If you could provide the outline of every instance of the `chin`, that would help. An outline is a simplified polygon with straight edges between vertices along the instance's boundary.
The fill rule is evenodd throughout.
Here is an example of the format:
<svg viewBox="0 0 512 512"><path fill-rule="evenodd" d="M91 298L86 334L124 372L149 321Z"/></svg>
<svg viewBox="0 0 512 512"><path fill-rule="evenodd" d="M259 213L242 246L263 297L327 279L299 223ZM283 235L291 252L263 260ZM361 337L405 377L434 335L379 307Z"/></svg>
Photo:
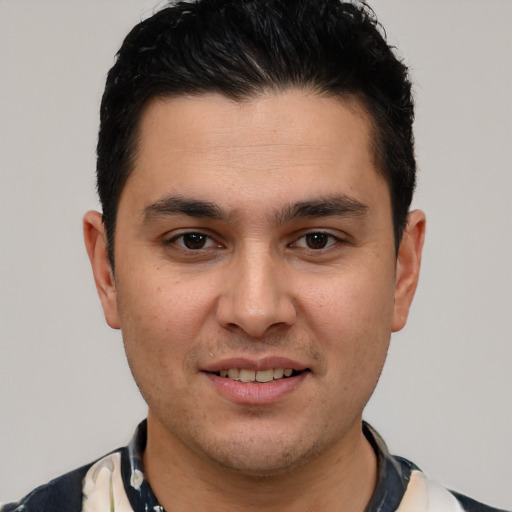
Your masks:
<svg viewBox="0 0 512 512"><path fill-rule="evenodd" d="M320 449L315 445L308 447L303 445L303 440L280 438L274 434L271 439L267 438L244 437L238 436L231 438L228 445L221 446L219 442L205 450L212 460L225 469L252 478L276 477L282 474L287 474L292 470L299 468L318 455Z"/></svg>

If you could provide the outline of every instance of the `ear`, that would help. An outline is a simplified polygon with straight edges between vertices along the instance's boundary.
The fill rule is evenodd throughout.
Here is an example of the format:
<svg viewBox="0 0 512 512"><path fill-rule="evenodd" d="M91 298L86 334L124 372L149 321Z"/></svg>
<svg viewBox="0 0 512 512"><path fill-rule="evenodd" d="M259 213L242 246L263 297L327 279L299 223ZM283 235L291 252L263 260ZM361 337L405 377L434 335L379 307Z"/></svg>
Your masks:
<svg viewBox="0 0 512 512"><path fill-rule="evenodd" d="M101 301L106 321L111 328L120 329L120 324L117 306L117 297L114 276L108 255L106 240L107 240L101 214L94 211L90 211L85 214L83 221L84 239L87 251L91 264L97 291Z"/></svg>
<svg viewBox="0 0 512 512"><path fill-rule="evenodd" d="M416 289L418 283L422 252L425 235L426 223L426 218L424 213L419 210L414 210L408 214L408 223L401 242L398 253L396 269L395 294L394 314L392 326L392 331L396 332L400 330L405 326L410 308Z"/></svg>

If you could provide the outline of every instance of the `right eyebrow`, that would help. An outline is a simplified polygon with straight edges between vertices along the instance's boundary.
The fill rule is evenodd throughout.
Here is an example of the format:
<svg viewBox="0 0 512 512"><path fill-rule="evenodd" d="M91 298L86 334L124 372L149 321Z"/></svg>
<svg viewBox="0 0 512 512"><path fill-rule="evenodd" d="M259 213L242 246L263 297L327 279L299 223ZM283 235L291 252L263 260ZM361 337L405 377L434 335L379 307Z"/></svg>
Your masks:
<svg viewBox="0 0 512 512"><path fill-rule="evenodd" d="M141 212L144 222L149 222L157 218L179 215L185 215L197 218L207 218L220 220L228 218L226 213L217 205L213 203L196 199L189 198L182 196L174 196L161 199L146 207Z"/></svg>

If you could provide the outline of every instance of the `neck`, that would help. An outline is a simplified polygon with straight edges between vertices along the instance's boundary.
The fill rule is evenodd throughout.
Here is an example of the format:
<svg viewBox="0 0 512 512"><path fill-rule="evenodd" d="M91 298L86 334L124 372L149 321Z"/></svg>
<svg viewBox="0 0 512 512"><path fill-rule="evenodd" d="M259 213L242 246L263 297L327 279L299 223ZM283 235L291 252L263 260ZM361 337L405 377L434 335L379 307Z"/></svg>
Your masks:
<svg viewBox="0 0 512 512"><path fill-rule="evenodd" d="M158 422L153 423L148 418L148 441L143 457L145 474L159 502L167 512L190 512L200 510L222 512L238 511L242 509L247 512L273 511L286 512L303 512L326 509L338 512L363 512L371 497L377 480L377 460L372 448L364 436L360 421L337 443L300 466L262 476L247 475L219 466L216 462L199 457L182 444L159 433Z"/></svg>

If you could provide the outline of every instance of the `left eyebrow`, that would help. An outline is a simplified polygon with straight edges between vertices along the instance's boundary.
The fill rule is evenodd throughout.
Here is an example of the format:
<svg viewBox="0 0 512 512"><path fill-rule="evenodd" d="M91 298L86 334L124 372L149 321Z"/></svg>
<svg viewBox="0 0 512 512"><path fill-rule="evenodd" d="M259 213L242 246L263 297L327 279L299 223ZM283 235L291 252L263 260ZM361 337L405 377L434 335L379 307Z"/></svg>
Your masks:
<svg viewBox="0 0 512 512"><path fill-rule="evenodd" d="M345 195L334 195L295 203L288 205L276 214L276 218L277 222L283 224L291 221L295 219L306 218L339 217L362 217L366 215L368 211L368 206L352 197Z"/></svg>

